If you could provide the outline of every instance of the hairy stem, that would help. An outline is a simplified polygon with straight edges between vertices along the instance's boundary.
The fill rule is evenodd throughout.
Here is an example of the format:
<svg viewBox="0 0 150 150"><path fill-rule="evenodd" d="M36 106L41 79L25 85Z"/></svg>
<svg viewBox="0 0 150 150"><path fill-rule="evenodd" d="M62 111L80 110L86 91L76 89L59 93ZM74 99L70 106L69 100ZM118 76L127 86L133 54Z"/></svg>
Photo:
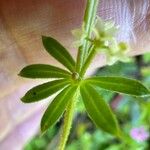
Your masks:
<svg viewBox="0 0 150 150"><path fill-rule="evenodd" d="M64 122L61 133L60 142L58 149L59 150L64 150L66 143L67 142L71 127L73 116L75 105L76 99L73 98L68 104L65 114L64 118Z"/></svg>
<svg viewBox="0 0 150 150"><path fill-rule="evenodd" d="M95 55L95 53L96 53L94 49L91 51L89 55L88 54L90 45L89 43L90 42L85 39L82 46L83 47L79 47L78 51L76 67L76 71L78 74L81 70L81 73L82 77L85 73L85 72L91 61ZM72 101L69 102L65 113L64 119L64 123L62 128L62 132L60 142L58 149L59 150L64 150L68 137L70 132L73 116L73 114L75 106L75 100L73 97ZM99 0L87 0L87 3L84 18L84 30L86 34L87 37L90 38L93 24L94 24L96 13L98 5ZM81 69L82 67L82 71ZM87 57L88 56L88 59Z"/></svg>
<svg viewBox="0 0 150 150"><path fill-rule="evenodd" d="M84 18L84 30L87 37L90 38L93 24L94 24L97 10L99 0L87 0L86 8ZM82 47L79 48L78 53L77 60L77 64L76 71L79 73L82 67L83 66L86 59L88 55L89 44L89 40L88 42L85 38L82 46Z"/></svg>
<svg viewBox="0 0 150 150"><path fill-rule="evenodd" d="M88 38L92 37L91 36L92 28L94 24L96 16L97 8L98 8L98 4L99 0L87 0L87 6L85 12L84 19L85 31L87 35ZM86 58L88 54L89 41L85 40L84 44L83 45L84 60L86 60Z"/></svg>

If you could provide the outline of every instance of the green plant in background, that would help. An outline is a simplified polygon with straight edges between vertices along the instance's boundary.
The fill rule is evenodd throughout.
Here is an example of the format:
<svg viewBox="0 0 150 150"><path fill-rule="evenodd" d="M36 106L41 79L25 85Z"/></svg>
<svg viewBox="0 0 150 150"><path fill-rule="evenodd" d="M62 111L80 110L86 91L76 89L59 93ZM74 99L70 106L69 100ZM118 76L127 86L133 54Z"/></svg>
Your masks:
<svg viewBox="0 0 150 150"><path fill-rule="evenodd" d="M107 22L103 22L98 16L96 19L96 12L98 4L98 0L94 0L92 1L88 0L83 24L81 29L74 30L73 33L78 39L76 42L76 46L78 46L78 51L77 60L75 61L66 49L56 40L51 37L42 36L43 44L47 52L58 61L65 66L67 70L62 69L55 66L44 64L36 64L30 65L22 69L19 75L23 77L32 78L54 78L54 80L40 85L33 88L26 93L24 97L21 98L22 101L26 103L36 102L43 99L48 97L57 92L60 91L56 97L52 101L49 105L42 118L41 123L41 131L44 132L50 127L55 124L60 117L65 111L64 117L64 121L61 133L60 142L58 149L63 150L66 144L70 130L72 122L74 110L76 106L76 102L81 98L85 106L86 110L90 117L93 122L101 129L117 137L121 138L122 134L120 130L115 116L109 106L105 101L101 94L97 91L100 89L104 89L110 91L131 95L131 96L142 97L149 95L150 91L142 84L136 80L122 77L112 76L94 76L89 78L85 78L85 73L89 66L95 55L99 52L105 53L107 58L107 64L110 65L114 64L117 61L127 60L126 53L128 49L125 43L121 42L117 43L114 37L116 32L116 28L113 23Z"/></svg>

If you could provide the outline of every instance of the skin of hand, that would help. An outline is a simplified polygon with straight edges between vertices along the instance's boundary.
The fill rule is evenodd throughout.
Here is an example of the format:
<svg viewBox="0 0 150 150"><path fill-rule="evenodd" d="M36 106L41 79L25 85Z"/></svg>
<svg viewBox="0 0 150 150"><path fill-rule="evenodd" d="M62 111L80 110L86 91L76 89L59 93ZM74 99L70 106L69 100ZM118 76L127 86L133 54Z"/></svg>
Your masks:
<svg viewBox="0 0 150 150"><path fill-rule="evenodd" d="M66 48L70 49L70 53L76 56L77 50L73 48L72 43L74 39L71 34L71 30L80 27L83 19L83 15L85 7L86 1L84 0L37 0L20 0L0 0L0 57L1 58L0 69L2 72L0 79L1 83L0 88L5 86L7 87L13 80L17 78L16 75L22 67L28 64L35 63L48 63L61 65L47 54L42 45L41 39L41 35L45 35L54 37L63 44ZM120 27L117 36L118 40L127 42L130 46L131 52L130 50L129 55L135 55L150 51L150 0L100 0L100 5L98 9L98 15L103 19L108 21L112 20ZM87 74L91 74L96 68L105 65L105 56L101 55L97 55L90 67Z"/></svg>

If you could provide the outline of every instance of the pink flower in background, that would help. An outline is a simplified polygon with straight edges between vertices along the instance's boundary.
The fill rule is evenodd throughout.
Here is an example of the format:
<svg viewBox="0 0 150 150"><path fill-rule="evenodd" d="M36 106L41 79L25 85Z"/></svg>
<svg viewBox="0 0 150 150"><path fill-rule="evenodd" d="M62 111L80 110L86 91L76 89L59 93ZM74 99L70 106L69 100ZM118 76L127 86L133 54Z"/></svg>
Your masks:
<svg viewBox="0 0 150 150"><path fill-rule="evenodd" d="M130 132L130 136L135 140L138 142L142 142L148 139L149 137L149 132L146 131L144 127L139 127L135 128L132 128Z"/></svg>

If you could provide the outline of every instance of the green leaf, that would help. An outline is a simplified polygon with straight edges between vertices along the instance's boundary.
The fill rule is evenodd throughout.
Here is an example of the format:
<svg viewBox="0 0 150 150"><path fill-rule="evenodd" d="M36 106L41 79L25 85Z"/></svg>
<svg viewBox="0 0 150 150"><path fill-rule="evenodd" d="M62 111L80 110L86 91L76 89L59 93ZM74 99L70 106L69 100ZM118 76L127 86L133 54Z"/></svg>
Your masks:
<svg viewBox="0 0 150 150"><path fill-rule="evenodd" d="M37 86L31 89L26 93L24 97L21 98L22 101L26 103L35 102L48 97L49 96L55 93L61 89L63 88L70 83L70 81L65 79L59 79L61 80L56 80L45 83Z"/></svg>
<svg viewBox="0 0 150 150"><path fill-rule="evenodd" d="M85 106L87 111L89 115L93 121L97 126L98 127L107 132L111 134L118 135L119 137L119 130L118 126L117 121L110 108L108 105L95 89L91 86L87 84L82 84L80 88L81 95Z"/></svg>
<svg viewBox="0 0 150 150"><path fill-rule="evenodd" d="M86 82L90 83L96 86L107 90L114 91L120 93L122 93L135 96L146 96L150 94L149 88L148 90L143 84L136 80L132 79L130 79L122 77L104 77L100 76L102 77L94 77L86 79Z"/></svg>
<svg viewBox="0 0 150 150"><path fill-rule="evenodd" d="M20 76L30 78L70 78L71 76L71 74L67 71L57 67L45 64L32 64L34 65L30 65L23 68L19 74Z"/></svg>
<svg viewBox="0 0 150 150"><path fill-rule="evenodd" d="M43 44L48 53L52 56L57 60L71 71L73 72L75 68L75 62L72 57L69 53L59 42L54 39L50 37L42 36L42 38Z"/></svg>
<svg viewBox="0 0 150 150"><path fill-rule="evenodd" d="M56 122L62 114L64 111L67 105L70 100L74 100L73 97L75 94L77 87L78 86L69 86L67 87L57 95L54 99L50 104L44 114L41 121L41 131L43 132L53 125L53 124L57 123Z"/></svg>

